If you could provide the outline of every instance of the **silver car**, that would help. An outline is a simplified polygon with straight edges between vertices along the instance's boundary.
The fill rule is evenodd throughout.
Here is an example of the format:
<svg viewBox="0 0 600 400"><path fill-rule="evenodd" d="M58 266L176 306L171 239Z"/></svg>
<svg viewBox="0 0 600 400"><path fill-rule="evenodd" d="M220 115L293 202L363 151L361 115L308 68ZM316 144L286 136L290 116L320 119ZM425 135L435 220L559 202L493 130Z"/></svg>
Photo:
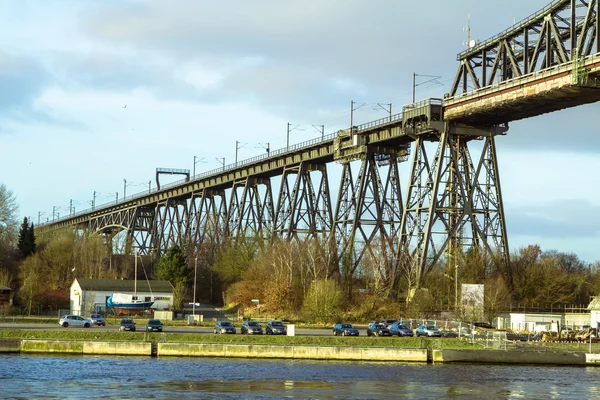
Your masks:
<svg viewBox="0 0 600 400"><path fill-rule="evenodd" d="M60 325L66 328L70 326L77 327L81 327L88 328L92 326L93 324L91 320L82 317L77 315L63 315L59 320L59 325Z"/></svg>
<svg viewBox="0 0 600 400"><path fill-rule="evenodd" d="M440 337L442 336L440 331L433 325L421 325L416 329L415 333L417 337L423 336L434 337Z"/></svg>

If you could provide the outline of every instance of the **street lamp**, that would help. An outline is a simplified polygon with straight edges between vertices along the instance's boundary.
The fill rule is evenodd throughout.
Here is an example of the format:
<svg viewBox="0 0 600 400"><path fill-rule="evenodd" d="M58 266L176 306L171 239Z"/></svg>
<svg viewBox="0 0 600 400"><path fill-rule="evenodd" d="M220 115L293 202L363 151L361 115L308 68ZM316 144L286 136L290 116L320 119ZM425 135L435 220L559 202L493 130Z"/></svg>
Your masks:
<svg viewBox="0 0 600 400"><path fill-rule="evenodd" d="M196 287L197 267L197 262L198 258L196 256L194 266L194 280L193 299L193 307L192 314L194 317L195 319L195 315L196 295Z"/></svg>
<svg viewBox="0 0 600 400"><path fill-rule="evenodd" d="M457 312L458 308L458 265L455 265L455 309Z"/></svg>

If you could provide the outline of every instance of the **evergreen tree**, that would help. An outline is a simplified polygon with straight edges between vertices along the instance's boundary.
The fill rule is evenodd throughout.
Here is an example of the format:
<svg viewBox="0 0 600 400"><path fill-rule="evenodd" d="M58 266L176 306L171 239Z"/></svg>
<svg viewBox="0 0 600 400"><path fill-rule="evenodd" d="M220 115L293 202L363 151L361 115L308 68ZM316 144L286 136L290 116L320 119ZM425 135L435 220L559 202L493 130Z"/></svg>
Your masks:
<svg viewBox="0 0 600 400"><path fill-rule="evenodd" d="M156 269L155 278L162 280L168 280L174 285L179 283L184 284L187 282L188 274L187 264L185 255L179 246L175 245L171 247L159 261Z"/></svg>
<svg viewBox="0 0 600 400"><path fill-rule="evenodd" d="M26 258L34 253L36 248L35 239L34 229L33 224L29 224L28 220L25 216L19 232L18 241L18 248L23 258Z"/></svg>

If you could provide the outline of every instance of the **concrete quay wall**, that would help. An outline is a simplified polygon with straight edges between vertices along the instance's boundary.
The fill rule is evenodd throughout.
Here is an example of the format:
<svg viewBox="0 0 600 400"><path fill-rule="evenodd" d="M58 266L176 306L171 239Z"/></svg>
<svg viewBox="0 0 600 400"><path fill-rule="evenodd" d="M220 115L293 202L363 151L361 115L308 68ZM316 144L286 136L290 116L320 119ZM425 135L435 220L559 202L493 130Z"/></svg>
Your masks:
<svg viewBox="0 0 600 400"><path fill-rule="evenodd" d="M332 360L367 361L427 362L427 349L370 348L340 347L299 346L255 345L211 344L197 343L159 343L157 356L181 356L214 357L262 358Z"/></svg>
<svg viewBox="0 0 600 400"><path fill-rule="evenodd" d="M490 350L432 350L432 359L433 363L473 363L538 364L571 365L580 365L593 364L588 359L589 354L555 350L557 351L512 351ZM596 361L600 366L600 354Z"/></svg>

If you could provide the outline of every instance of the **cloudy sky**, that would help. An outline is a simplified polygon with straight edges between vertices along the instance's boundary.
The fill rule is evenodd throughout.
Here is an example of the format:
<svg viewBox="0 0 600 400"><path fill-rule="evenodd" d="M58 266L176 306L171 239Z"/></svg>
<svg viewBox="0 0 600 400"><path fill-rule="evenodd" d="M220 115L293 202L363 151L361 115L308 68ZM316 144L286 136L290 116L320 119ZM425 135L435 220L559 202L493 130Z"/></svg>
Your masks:
<svg viewBox="0 0 600 400"><path fill-rule="evenodd" d="M348 126L350 100L367 104L355 112L355 122L361 123L386 116L385 110L374 110L377 103L392 103L395 111L411 101L412 73L441 76L438 84L427 82L428 77L418 77L417 98L440 97L449 90L458 66L455 55L464 49L468 13L471 17L472 37L484 40L546 5L547 0L503 0L502 7L480 0L434 0L426 2L399 0L208 1L174 0L36 1L16 0L0 2L0 129L0 181L16 194L22 216L52 218L53 205L57 214L67 215L71 199L77 211L89 208L95 191L98 205L123 196L123 178L128 182L127 195L144 191L157 167L193 169L194 155L204 160L196 165L197 172L220 167L217 157L233 163L236 140L246 144L239 151L240 160L263 153L260 143L270 143L271 150L285 146L287 122L298 125L289 138L294 143L320 136L313 125L325 125L326 134ZM576 253L586 261L600 260L599 232L600 202L595 171L600 170L600 137L593 117L600 109L600 105L589 105L512 124L507 136L498 139L502 185L511 250L530 244L540 244L543 248Z"/></svg>

